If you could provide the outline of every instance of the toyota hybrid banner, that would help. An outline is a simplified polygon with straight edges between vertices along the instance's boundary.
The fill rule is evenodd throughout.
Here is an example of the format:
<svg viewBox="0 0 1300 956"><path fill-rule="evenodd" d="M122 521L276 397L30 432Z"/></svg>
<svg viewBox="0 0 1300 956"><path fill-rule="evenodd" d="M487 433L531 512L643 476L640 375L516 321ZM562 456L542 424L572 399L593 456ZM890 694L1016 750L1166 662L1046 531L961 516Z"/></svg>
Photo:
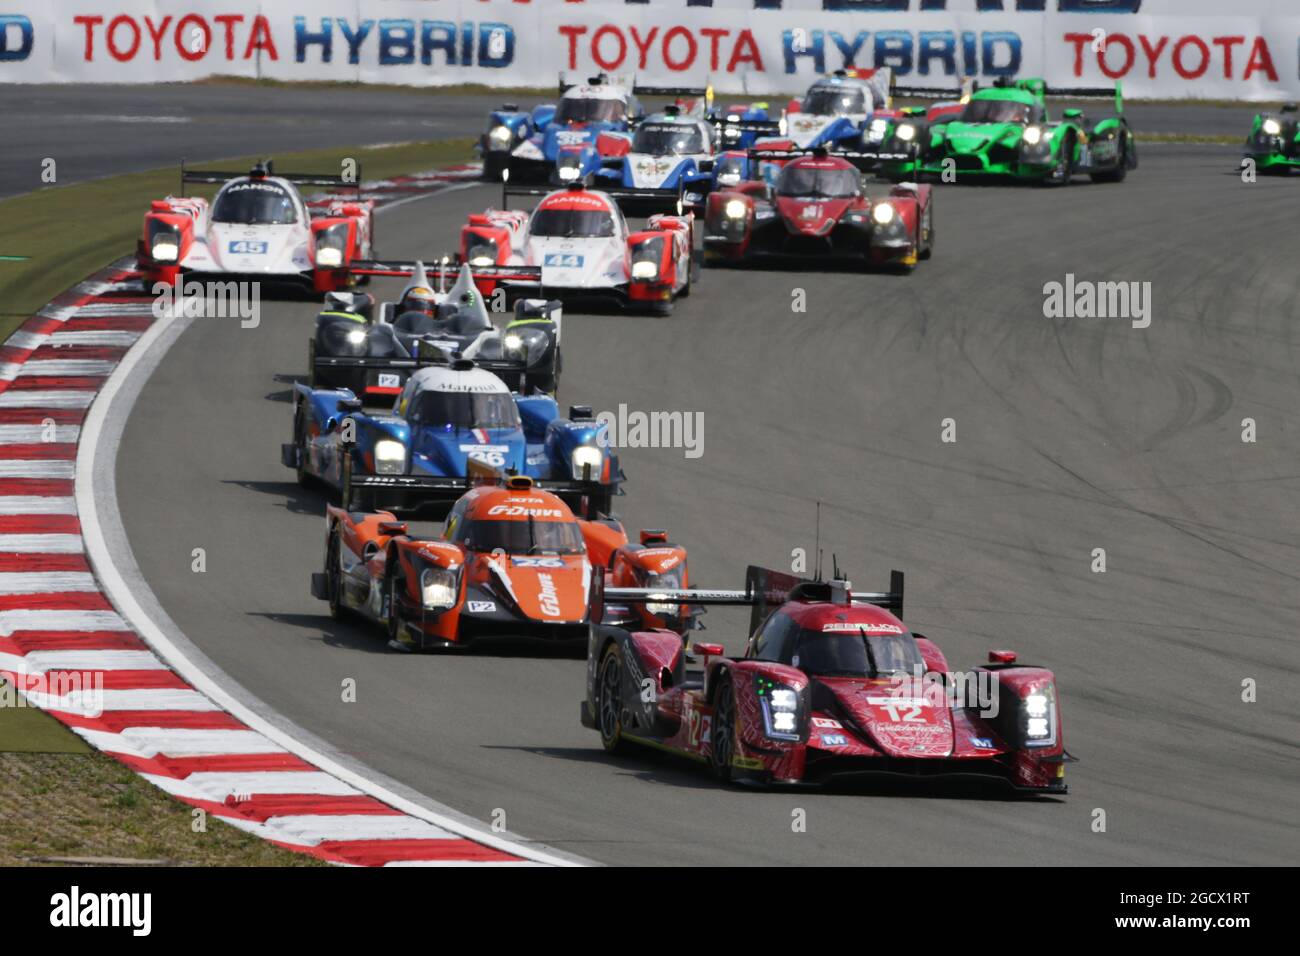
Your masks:
<svg viewBox="0 0 1300 956"><path fill-rule="evenodd" d="M128 83L193 80L214 75L424 85L475 83L503 86L551 86L560 70L635 74L644 84L712 84L720 92L768 94L799 91L816 75L848 66L889 66L906 85L954 88L962 77L1041 76L1054 86L1104 85L1121 79L1129 96L1160 98L1199 97L1268 100L1300 96L1300 4L1293 0L662 0L314 0L309 2L235 0L0 0L0 83L81 82Z"/></svg>

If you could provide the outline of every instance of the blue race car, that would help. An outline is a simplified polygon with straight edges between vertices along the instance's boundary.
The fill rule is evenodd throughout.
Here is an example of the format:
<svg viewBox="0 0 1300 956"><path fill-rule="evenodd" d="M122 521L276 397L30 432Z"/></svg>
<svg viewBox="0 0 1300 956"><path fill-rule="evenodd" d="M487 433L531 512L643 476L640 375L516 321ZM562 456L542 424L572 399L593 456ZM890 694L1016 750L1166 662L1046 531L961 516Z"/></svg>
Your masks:
<svg viewBox="0 0 1300 956"><path fill-rule="evenodd" d="M294 441L281 446L282 463L296 470L301 484L315 480L339 490L345 508L412 512L424 507L450 504L468 490L476 477L505 474L528 475L537 487L559 495L580 515L610 514L611 501L624 478L616 452L608 446L607 425L593 417L590 407L571 406L568 418L560 418L557 402L549 395L511 393L501 379L466 358L424 366L409 376L390 414L364 413L357 395L347 389L314 389L301 383L294 386Z"/></svg>
<svg viewBox="0 0 1300 956"><path fill-rule="evenodd" d="M646 116L638 97L673 97L680 110L708 118L713 96L709 88L638 86L628 77L602 73L576 83L561 75L559 105L540 105L529 111L520 111L517 104L507 104L491 114L476 149L483 158L484 178L500 181L506 173L511 181L559 182L556 166L562 151L587 148L596 158L584 172L588 175L600 167L600 158L628 152L628 135Z"/></svg>
<svg viewBox="0 0 1300 956"><path fill-rule="evenodd" d="M484 166L484 178L499 181L506 172L513 181L548 181L561 147L594 143L602 133L627 131L644 114L632 84L627 78L601 73L582 82L570 82L561 74L559 105L542 105L524 113L514 104L504 104L501 110L491 113L479 144Z"/></svg>

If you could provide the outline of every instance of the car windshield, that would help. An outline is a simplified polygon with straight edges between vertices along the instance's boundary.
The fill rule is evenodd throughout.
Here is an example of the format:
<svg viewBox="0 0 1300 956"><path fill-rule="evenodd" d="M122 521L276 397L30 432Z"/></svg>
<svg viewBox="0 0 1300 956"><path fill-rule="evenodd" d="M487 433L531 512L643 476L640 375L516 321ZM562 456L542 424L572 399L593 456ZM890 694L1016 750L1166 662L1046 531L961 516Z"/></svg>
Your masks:
<svg viewBox="0 0 1300 956"><path fill-rule="evenodd" d="M613 216L606 210L547 208L537 210L532 217L528 233L533 237L600 238L614 237L615 233Z"/></svg>
<svg viewBox="0 0 1300 956"><path fill-rule="evenodd" d="M552 521L540 521L530 518L526 520L472 520L468 521L465 542L470 549L483 552L499 551L514 555L541 554L581 554L585 551L582 535L576 522Z"/></svg>
<svg viewBox="0 0 1300 956"><path fill-rule="evenodd" d="M785 167L780 176L777 189L780 196L836 198L857 196L860 192L860 178L856 169L813 167L803 165Z"/></svg>
<svg viewBox="0 0 1300 956"><path fill-rule="evenodd" d="M658 156L671 155L700 154L706 151L699 127L685 124L644 124L635 133L632 146L632 152Z"/></svg>
<svg viewBox="0 0 1300 956"><path fill-rule="evenodd" d="M986 99L969 101L962 114L961 121L968 123L1028 123L1032 111L1030 105L1010 100Z"/></svg>
<svg viewBox="0 0 1300 956"><path fill-rule="evenodd" d="M862 633L871 625L865 625L859 631L839 630L831 632L805 629L799 631L791 664L814 676L870 677L889 674L912 673L918 668L924 670L924 663L911 633Z"/></svg>
<svg viewBox="0 0 1300 956"><path fill-rule="evenodd" d="M803 112L813 115L823 116L857 114L864 114L866 110L864 93L861 89L853 88L830 87L813 89L805 96L802 106Z"/></svg>
<svg viewBox="0 0 1300 956"><path fill-rule="evenodd" d="M291 224L297 221L293 200L287 190L271 182L250 182L233 183L223 189L215 203L212 215L212 221L243 224Z"/></svg>
<svg viewBox="0 0 1300 956"><path fill-rule="evenodd" d="M622 122L626 115L626 105L622 100L567 97L560 101L553 120L561 124L596 122Z"/></svg>
<svg viewBox="0 0 1300 956"><path fill-rule="evenodd" d="M453 392L425 391L420 394L410 417L411 421L433 426L444 426L450 428L519 428L518 411L511 395L506 392Z"/></svg>

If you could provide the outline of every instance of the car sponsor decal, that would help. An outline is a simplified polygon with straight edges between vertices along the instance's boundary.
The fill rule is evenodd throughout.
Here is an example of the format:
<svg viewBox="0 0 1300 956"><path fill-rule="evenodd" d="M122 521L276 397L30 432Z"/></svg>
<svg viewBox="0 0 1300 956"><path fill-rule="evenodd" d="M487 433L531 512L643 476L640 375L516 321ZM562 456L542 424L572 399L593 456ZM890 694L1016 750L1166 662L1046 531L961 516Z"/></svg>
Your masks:
<svg viewBox="0 0 1300 956"><path fill-rule="evenodd" d="M895 625L884 623L829 622L823 625L821 629L824 632L841 632L875 634L900 634L904 633L903 629Z"/></svg>
<svg viewBox="0 0 1300 956"><path fill-rule="evenodd" d="M382 372L377 375L377 386L381 388L399 388L401 385L401 378L400 374L394 373L384 373Z"/></svg>
<svg viewBox="0 0 1300 956"><path fill-rule="evenodd" d="M812 721L813 725L818 728L838 729L842 728L842 724L837 720L830 718L813 717Z"/></svg>
<svg viewBox="0 0 1300 956"><path fill-rule="evenodd" d="M494 613L497 609L494 601L468 601L467 608L470 613Z"/></svg>
<svg viewBox="0 0 1300 956"><path fill-rule="evenodd" d="M585 261L585 256L573 253L550 253L544 256L543 267L572 269L581 268Z"/></svg>
<svg viewBox="0 0 1300 956"><path fill-rule="evenodd" d="M539 586L539 606L543 613L551 617L561 617L562 611L559 602L558 591L551 575L540 572L537 577Z"/></svg>
<svg viewBox="0 0 1300 956"><path fill-rule="evenodd" d="M993 741L989 738L975 737L971 737L970 742L972 746L980 748L991 749L993 748Z"/></svg>
<svg viewBox="0 0 1300 956"><path fill-rule="evenodd" d="M511 517L533 517L537 518L550 517L559 518L563 517L562 510L555 508L540 508L501 504L492 506L488 511L488 517L500 516Z"/></svg>
<svg viewBox="0 0 1300 956"><path fill-rule="evenodd" d="M849 743L846 736L842 734L822 734L819 739L824 746L845 746Z"/></svg>

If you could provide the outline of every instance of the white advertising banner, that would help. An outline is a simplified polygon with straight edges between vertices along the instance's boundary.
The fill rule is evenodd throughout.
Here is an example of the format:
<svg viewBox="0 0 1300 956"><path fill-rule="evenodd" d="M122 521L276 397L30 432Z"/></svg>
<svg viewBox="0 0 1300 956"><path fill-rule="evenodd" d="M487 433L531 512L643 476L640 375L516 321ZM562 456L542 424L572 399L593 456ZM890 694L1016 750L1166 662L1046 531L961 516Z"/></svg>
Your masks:
<svg viewBox="0 0 1300 956"><path fill-rule="evenodd" d="M889 66L905 85L955 88L963 77L1040 76L1055 86L1101 86L1121 79L1129 96L1151 98L1300 99L1300 0L712 0L274 0L0 0L0 83L92 82L131 83L193 80L216 75L423 85L552 86L560 70L625 72L653 85L713 85L719 92L765 94L800 92L814 76L846 66Z"/></svg>

